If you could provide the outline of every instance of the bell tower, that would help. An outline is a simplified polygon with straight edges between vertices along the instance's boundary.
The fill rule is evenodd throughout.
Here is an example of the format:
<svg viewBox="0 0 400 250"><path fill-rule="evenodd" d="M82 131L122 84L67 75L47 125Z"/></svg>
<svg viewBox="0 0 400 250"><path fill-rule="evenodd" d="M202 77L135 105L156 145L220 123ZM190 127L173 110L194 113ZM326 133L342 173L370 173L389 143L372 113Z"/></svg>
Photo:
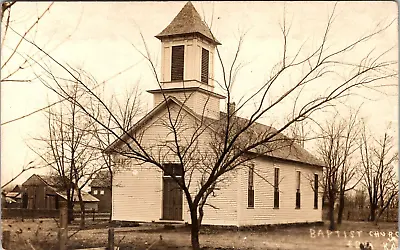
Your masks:
<svg viewBox="0 0 400 250"><path fill-rule="evenodd" d="M212 34L209 29L203 21L191 2L189 1L167 27L155 37L161 41L161 88L147 91L154 95L154 104L155 106L164 100L163 94L167 96L173 96L197 113L212 118L219 119L219 101L225 97L214 92L214 59L216 46L221 44Z"/></svg>

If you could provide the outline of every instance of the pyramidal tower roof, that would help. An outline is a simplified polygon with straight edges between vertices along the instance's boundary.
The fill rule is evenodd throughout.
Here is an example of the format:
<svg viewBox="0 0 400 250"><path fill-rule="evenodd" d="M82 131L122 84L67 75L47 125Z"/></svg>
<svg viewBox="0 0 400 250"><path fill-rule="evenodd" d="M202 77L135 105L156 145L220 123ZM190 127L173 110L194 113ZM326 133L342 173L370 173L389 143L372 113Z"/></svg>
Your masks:
<svg viewBox="0 0 400 250"><path fill-rule="evenodd" d="M215 44L220 45L221 43L214 37L209 29L206 25L202 20L199 14L196 10L192 3L189 0L175 18L172 21L163 31L155 37L161 40L164 37L168 37L189 34L199 34L211 42Z"/></svg>

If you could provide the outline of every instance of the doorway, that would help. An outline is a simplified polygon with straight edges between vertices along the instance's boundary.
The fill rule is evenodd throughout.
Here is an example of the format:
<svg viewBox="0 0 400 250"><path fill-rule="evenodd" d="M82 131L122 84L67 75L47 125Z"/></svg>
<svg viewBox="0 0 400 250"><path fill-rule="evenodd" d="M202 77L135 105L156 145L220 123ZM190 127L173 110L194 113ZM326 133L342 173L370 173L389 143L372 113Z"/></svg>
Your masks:
<svg viewBox="0 0 400 250"><path fill-rule="evenodd" d="M162 219L165 220L182 220L183 195L182 189L179 186L172 178L172 177L164 171L163 180L163 207L162 212L163 210ZM169 164L164 166L168 173L173 173L176 177L181 178L180 170L181 168L179 164Z"/></svg>

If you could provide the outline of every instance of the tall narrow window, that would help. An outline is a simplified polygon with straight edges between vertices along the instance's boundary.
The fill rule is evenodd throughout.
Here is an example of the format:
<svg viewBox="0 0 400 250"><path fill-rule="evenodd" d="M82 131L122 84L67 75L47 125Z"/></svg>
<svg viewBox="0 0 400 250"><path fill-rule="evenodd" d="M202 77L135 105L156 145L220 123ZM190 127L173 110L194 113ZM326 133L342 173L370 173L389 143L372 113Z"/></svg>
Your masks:
<svg viewBox="0 0 400 250"><path fill-rule="evenodd" d="M296 171L296 208L299 209L300 207L301 202L300 189L301 177L301 173L300 171Z"/></svg>
<svg viewBox="0 0 400 250"><path fill-rule="evenodd" d="M279 168L275 168L274 177L274 208L279 208Z"/></svg>
<svg viewBox="0 0 400 250"><path fill-rule="evenodd" d="M249 208L253 208L254 206L254 166L250 166L249 168L248 177L248 206Z"/></svg>
<svg viewBox="0 0 400 250"><path fill-rule="evenodd" d="M201 82L208 84L209 72L209 51L206 49L202 48L202 53L201 70Z"/></svg>
<svg viewBox="0 0 400 250"><path fill-rule="evenodd" d="M184 45L180 45L178 46L172 46L172 51L171 70L171 81L178 81L183 80L184 70Z"/></svg>
<svg viewBox="0 0 400 250"><path fill-rule="evenodd" d="M314 174L314 209L318 209L318 174Z"/></svg>

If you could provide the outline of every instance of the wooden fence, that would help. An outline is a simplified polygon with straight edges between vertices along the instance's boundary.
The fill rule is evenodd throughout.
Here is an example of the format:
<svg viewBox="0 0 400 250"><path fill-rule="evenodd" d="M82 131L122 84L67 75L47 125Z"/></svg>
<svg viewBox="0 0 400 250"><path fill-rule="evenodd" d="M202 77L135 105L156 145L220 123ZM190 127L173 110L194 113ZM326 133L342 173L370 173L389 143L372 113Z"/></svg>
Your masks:
<svg viewBox="0 0 400 250"><path fill-rule="evenodd" d="M47 218L58 218L59 216L60 210L54 209L34 209L14 208L2 208L2 212L1 215L2 219L16 219L14 218L22 219L26 219ZM88 220L109 220L110 216L110 213L100 213L94 210L85 211L87 221ZM80 217L80 211L74 211L74 218L79 219Z"/></svg>
<svg viewBox="0 0 400 250"><path fill-rule="evenodd" d="M57 218L59 215L59 210L53 209L33 209L13 208L2 208L2 213L1 215L2 219L20 218L24 219L37 218Z"/></svg>

